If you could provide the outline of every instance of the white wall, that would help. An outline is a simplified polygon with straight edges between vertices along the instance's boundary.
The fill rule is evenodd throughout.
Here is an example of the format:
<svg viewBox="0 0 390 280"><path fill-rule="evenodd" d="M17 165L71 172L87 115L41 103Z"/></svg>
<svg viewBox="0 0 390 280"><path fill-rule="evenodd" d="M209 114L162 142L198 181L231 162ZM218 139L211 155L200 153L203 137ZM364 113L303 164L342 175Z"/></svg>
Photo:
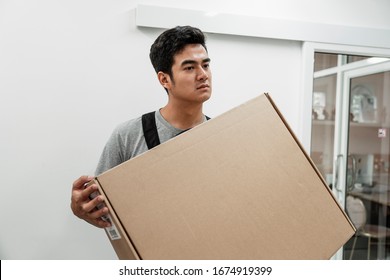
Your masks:
<svg viewBox="0 0 390 280"><path fill-rule="evenodd" d="M39 0L0 0L0 127L1 135L0 156L1 183L0 208L2 223L0 234L0 259L116 259L115 255L103 231L95 228L73 216L70 210L70 194L72 181L82 174L92 174L103 146L116 124L165 105L166 95L158 84L148 58L149 47L161 30L135 27L135 8L138 3L161 5L161 1L109 0L73 0L61 1ZM301 63L301 42L211 34L207 34L214 79L213 97L206 105L206 114L215 116L265 91L270 93L294 129L299 126ZM214 1L210 0L184 1L164 0L164 6L215 11L222 9L226 12L331 23L390 29L389 2L385 0L338 1L334 0L312 1L287 0L271 1Z"/></svg>

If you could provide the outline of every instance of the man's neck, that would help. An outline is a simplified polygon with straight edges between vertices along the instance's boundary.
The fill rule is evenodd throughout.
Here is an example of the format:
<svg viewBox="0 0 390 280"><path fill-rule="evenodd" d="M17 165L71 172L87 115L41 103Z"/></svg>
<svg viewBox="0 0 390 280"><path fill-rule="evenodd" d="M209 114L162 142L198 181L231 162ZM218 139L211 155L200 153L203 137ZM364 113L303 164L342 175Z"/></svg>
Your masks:
<svg viewBox="0 0 390 280"><path fill-rule="evenodd" d="M174 106L169 103L167 105L160 109L160 112L163 117L167 121L173 126L179 129L183 129L183 130L191 128L203 122L204 116L202 110L202 104L194 106Z"/></svg>

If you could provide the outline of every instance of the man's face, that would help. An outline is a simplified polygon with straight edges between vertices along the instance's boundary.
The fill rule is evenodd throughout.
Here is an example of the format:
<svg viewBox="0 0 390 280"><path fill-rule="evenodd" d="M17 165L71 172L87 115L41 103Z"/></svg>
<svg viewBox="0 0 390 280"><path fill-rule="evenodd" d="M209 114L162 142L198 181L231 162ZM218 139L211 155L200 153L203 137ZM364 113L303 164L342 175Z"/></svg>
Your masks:
<svg viewBox="0 0 390 280"><path fill-rule="evenodd" d="M172 66L172 77L167 77L168 82L165 86L169 93L171 99L176 99L177 101L181 101L195 103L202 103L210 98L212 90L212 75L209 67L210 61L207 52L201 44L189 44L182 51L174 56L174 62Z"/></svg>

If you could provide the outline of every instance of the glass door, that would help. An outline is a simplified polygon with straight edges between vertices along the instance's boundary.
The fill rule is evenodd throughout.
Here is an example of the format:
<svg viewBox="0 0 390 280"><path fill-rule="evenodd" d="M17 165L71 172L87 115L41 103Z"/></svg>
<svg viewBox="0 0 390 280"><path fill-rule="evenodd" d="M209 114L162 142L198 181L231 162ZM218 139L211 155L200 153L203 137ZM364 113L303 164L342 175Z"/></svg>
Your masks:
<svg viewBox="0 0 390 280"><path fill-rule="evenodd" d="M389 206L388 202L389 178L389 117L388 113L390 109L390 64L389 59L326 53L315 53L312 105L311 156L320 171L339 202L346 210L351 219L359 229L358 233L336 255L335 259L384 259L390 257L389 250L389 240L386 236L389 225ZM368 230L369 226L377 234L369 236L363 229ZM368 192L376 193L377 189L382 193L368 196ZM377 198L376 202L372 201L373 197ZM360 225L364 219L365 225Z"/></svg>
<svg viewBox="0 0 390 280"><path fill-rule="evenodd" d="M338 78L337 70L338 66L341 62L340 58L337 54L319 53L315 53L314 76L313 86L312 109L311 147L311 157L314 162L330 187L333 189L333 163L335 131L336 98ZM328 70L333 68L333 71Z"/></svg>
<svg viewBox="0 0 390 280"><path fill-rule="evenodd" d="M388 113L390 109L390 63L376 58L370 59L379 63L346 72L344 76L344 91L349 93L348 142L347 148L348 152L346 186L346 203L345 208L351 219L359 229L357 233L344 248L344 258L353 259L390 259L390 182L389 178L390 144L389 138L390 118Z"/></svg>

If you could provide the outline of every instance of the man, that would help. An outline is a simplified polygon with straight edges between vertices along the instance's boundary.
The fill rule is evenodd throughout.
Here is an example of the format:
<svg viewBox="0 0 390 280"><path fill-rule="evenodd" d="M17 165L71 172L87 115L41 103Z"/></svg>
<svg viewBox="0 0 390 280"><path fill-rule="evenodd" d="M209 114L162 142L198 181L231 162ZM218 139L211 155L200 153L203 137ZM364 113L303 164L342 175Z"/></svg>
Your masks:
<svg viewBox="0 0 390 280"><path fill-rule="evenodd" d="M168 100L166 105L154 113L148 114L121 124L114 130L103 151L96 170L97 175L129 159L146 151L152 146L166 141L187 130L207 120L203 112L203 103L209 99L212 91L211 72L209 66L210 61L205 43L205 36L199 29L188 26L178 26L162 33L151 46L150 53L150 58L160 83L167 92ZM90 200L90 196L97 190L97 185L92 185L85 188L85 184L94 177L82 176L73 183L71 202L71 207L74 214L80 218L100 228L111 226L108 222L100 218L109 212L107 207L97 208L104 201L101 194ZM150 146L149 139L145 138L143 123L146 115L155 124L158 133L157 142Z"/></svg>

